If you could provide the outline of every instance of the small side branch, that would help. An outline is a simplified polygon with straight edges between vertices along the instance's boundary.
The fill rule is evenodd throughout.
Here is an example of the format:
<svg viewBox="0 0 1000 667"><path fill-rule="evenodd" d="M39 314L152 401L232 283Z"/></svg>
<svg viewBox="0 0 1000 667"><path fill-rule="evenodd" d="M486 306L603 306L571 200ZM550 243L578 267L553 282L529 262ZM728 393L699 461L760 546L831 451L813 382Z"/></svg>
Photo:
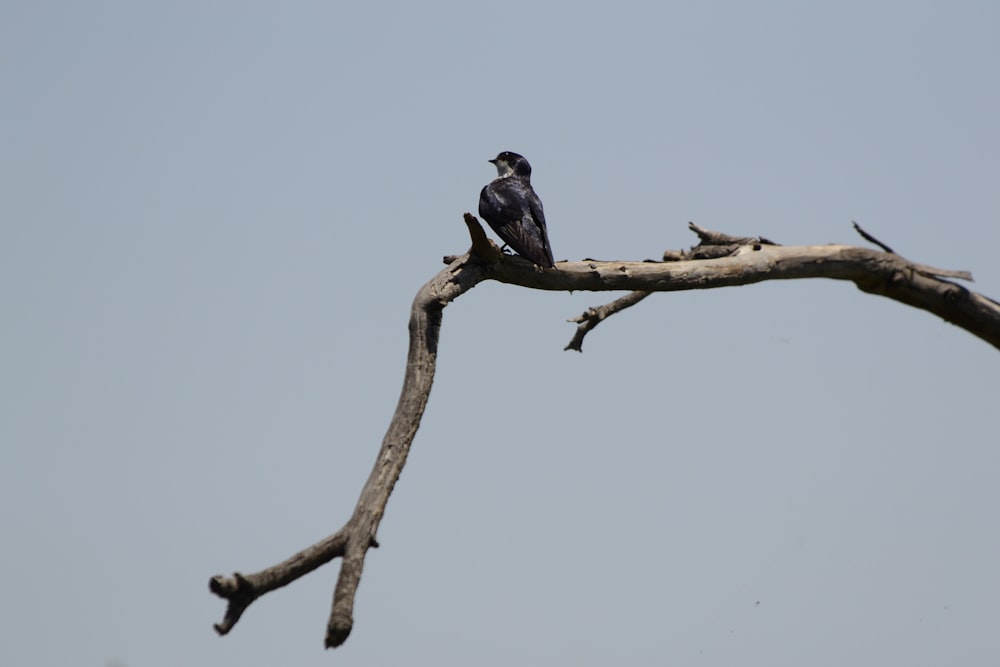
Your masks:
<svg viewBox="0 0 1000 667"><path fill-rule="evenodd" d="M959 279L974 282L972 274L968 271L940 269L926 265L907 261L912 269L928 277L948 278ZM856 222L852 221L853 228L865 239L883 249L885 252L900 256L888 246L868 233Z"/></svg>
<svg viewBox="0 0 1000 667"><path fill-rule="evenodd" d="M738 237L705 229L693 222L688 222L688 228L699 236L700 242L698 247L705 246L733 246L756 245L779 245L763 237Z"/></svg>
<svg viewBox="0 0 1000 667"><path fill-rule="evenodd" d="M866 240L879 247L886 252L892 254L896 254L892 248L880 241L863 229L856 221L852 221L852 225L856 232Z"/></svg>
<svg viewBox="0 0 1000 667"><path fill-rule="evenodd" d="M733 236L709 230L690 221L687 228L697 234L700 242L688 250L664 250L663 255L663 262L684 262L697 259L713 259L717 257L727 257L737 251L742 246L778 245L760 236ZM583 339L602 322L609 317L635 305L651 294L651 292L635 291L602 306L593 307L566 321L578 323L573 338L563 349L583 352Z"/></svg>
<svg viewBox="0 0 1000 667"><path fill-rule="evenodd" d="M212 626L221 635L225 635L233 628L249 605L264 594L286 585L337 557L343 555L350 529L350 523L337 533L292 556L284 562L251 575L244 575L238 572L230 577L216 576L209 581L209 589L218 596L228 600L228 605L223 621Z"/></svg>
<svg viewBox="0 0 1000 667"><path fill-rule="evenodd" d="M742 246L750 246L758 248L762 245L778 245L762 237L738 237L705 229L693 222L689 222L687 227L699 237L699 244L687 250L665 250L661 261L668 262L675 262L718 258L731 255ZM578 324L573 337L564 350L574 350L582 353L582 346L585 336L606 318L641 302L651 292L645 291L636 291L602 306L592 307L580 315L567 320Z"/></svg>
<svg viewBox="0 0 1000 667"><path fill-rule="evenodd" d="M602 306L592 307L580 315L570 319L567 321L579 323L572 339L563 350L574 350L582 353L582 346L584 338L589 331L593 330L601 321L614 314L637 304L652 293L647 291L634 291L622 297Z"/></svg>
<svg viewBox="0 0 1000 667"><path fill-rule="evenodd" d="M472 242L470 253L488 264L493 264L499 261L503 256L502 251L488 238L479 222L477 218L470 213L466 212L463 217L470 235Z"/></svg>

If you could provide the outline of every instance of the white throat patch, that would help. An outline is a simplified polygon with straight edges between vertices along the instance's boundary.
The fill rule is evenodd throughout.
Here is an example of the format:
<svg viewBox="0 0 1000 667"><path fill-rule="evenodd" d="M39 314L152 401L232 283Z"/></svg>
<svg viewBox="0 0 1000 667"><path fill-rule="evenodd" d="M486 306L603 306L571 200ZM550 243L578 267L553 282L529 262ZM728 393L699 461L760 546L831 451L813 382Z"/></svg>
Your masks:
<svg viewBox="0 0 1000 667"><path fill-rule="evenodd" d="M505 161L498 160L495 164L497 169L499 178L506 178L512 176L514 173L513 167Z"/></svg>

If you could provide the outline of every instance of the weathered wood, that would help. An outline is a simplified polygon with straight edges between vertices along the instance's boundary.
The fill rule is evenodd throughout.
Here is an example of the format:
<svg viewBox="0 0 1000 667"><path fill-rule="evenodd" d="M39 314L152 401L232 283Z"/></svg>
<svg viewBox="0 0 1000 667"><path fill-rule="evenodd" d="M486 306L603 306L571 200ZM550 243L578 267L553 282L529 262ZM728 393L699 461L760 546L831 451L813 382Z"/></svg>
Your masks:
<svg viewBox="0 0 1000 667"><path fill-rule="evenodd" d="M935 277L931 273L950 275L957 273L911 263L898 256L875 250L846 245L788 246L741 246L735 254L717 259L680 261L659 263L615 262L592 263L580 262L558 264L559 277L546 274L528 274L505 261L497 266L492 277L497 280L539 289L560 290L593 290L629 289L644 292L664 292L746 285L771 280L822 278L851 281L863 291L883 296L932 313L1000 349L1000 304L953 282ZM588 322L589 330L597 324L585 313L573 321ZM568 348L577 349L582 340L575 337Z"/></svg>
<svg viewBox="0 0 1000 667"><path fill-rule="evenodd" d="M339 646L346 640L352 630L354 601L368 548L377 547L376 534L391 492L401 473L427 403L434 379L437 351L443 307L486 278L478 259L472 260L468 254L457 259L419 290L412 304L409 325L409 349L403 385L394 415L384 438L374 466L357 502L353 515L337 533L299 552L283 562L252 575L215 576L210 581L210 591L229 601L224 620L214 626L219 635L227 634L252 602L266 593L286 585L337 557L343 558L337 583L325 641L327 648Z"/></svg>
<svg viewBox="0 0 1000 667"><path fill-rule="evenodd" d="M584 335L609 316L639 302L651 293L745 285L770 280L821 278L851 281L863 291L884 296L931 312L1000 349L1000 304L939 276L971 278L967 273L942 270L913 263L893 253L846 245L780 246L761 238L733 237L690 225L703 242L692 250L667 254L671 261L655 262L604 261L558 262L555 269L541 269L521 258L504 255L488 240L475 217L465 213L473 248L465 255L449 258L449 265L420 289L412 302L409 326L409 351L401 394L375 463L350 519L339 531L274 566L252 575L214 576L210 581L210 591L229 601L224 620L214 627L220 635L228 633L251 603L268 592L288 584L337 557L343 558L327 630L326 647L336 647L346 640L352 630L354 602L368 548L377 547L377 531L391 493L405 463L432 388L443 310L448 304L486 279L537 289L565 291L602 291L631 290L631 294L570 320L579 323L576 336L566 348L580 350Z"/></svg>

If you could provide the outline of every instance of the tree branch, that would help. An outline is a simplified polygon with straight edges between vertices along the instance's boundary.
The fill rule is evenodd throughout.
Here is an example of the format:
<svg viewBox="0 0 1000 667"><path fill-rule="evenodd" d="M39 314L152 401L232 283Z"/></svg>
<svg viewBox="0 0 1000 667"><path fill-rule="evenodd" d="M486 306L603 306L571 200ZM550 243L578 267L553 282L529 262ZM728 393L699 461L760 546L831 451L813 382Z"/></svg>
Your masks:
<svg viewBox="0 0 1000 667"><path fill-rule="evenodd" d="M476 217L464 214L472 240L471 252L450 259L449 265L420 289L412 302L409 326L409 351L401 394L375 463L350 519L339 531L270 568L249 575L215 576L209 582L210 591L229 601L223 621L214 626L220 635L227 634L254 600L301 577L339 556L343 559L336 587L325 641L327 648L341 645L351 633L355 598L368 549L379 546L375 536L389 498L402 470L428 400L433 382L443 308L479 283L489 279L536 289L567 291L633 290L631 294L574 319L581 324L567 349L581 349L583 336L603 319L638 302L651 293L734 286L779 279L826 278L852 281L863 291L887 297L933 313L1000 348L1000 304L936 276L964 274L916 265L892 253L842 245L792 247L775 245L765 239L734 237L705 230L690 223L703 242L689 251L668 253L670 262L559 262L555 269L541 269L520 257L504 255L485 235Z"/></svg>
<svg viewBox="0 0 1000 667"><path fill-rule="evenodd" d="M653 293L648 291L634 291L622 297L602 306L592 307L580 315L566 321L578 323L578 327L573 337L563 350L574 350L582 353L582 345L584 337L602 321L610 316L637 304Z"/></svg>
<svg viewBox="0 0 1000 667"><path fill-rule="evenodd" d="M337 533L298 553L281 563L251 575L215 576L209 582L210 591L229 601L224 620L214 626L220 636L228 633L249 605L264 594L286 585L337 557L343 557L324 644L329 648L338 646L346 640L352 630L354 600L368 549L377 546L376 533L389 497L401 472L427 403L434 378L443 307L486 278L480 258L467 254L458 258L419 290L412 303L409 325L409 350L402 391L392 420L384 437L376 462L361 493L352 517Z"/></svg>
<svg viewBox="0 0 1000 667"><path fill-rule="evenodd" d="M569 321L579 323L573 337L564 349L582 351L583 338L606 318L639 302L652 291L676 291L748 284L774 279L825 278L851 281L864 291L884 296L933 313L998 347L1000 320L995 301L940 278L973 279L970 272L941 269L912 262L892 252L880 252L853 246L832 245L816 246L780 246L762 237L736 237L706 230L691 222L688 227L700 237L699 245L685 251L665 251L664 264L644 263L653 270L637 277L642 282L649 280L668 280L671 286L636 291L604 306L593 307ZM855 229L866 239L883 248L889 248L854 223ZM696 273L687 268L694 263L700 268ZM662 278L657 276L660 268L667 273ZM720 264L695 260L717 260ZM572 287L571 289L595 289L587 287Z"/></svg>

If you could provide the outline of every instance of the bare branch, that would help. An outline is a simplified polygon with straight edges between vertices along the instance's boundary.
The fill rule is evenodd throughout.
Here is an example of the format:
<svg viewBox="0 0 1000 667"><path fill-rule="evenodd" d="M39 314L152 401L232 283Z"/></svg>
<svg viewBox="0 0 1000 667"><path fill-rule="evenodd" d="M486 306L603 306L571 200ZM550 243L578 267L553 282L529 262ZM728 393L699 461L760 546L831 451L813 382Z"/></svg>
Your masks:
<svg viewBox="0 0 1000 667"><path fill-rule="evenodd" d="M582 345L584 337L602 321L611 315L637 304L652 293L647 291L634 291L605 305L590 308L582 314L567 321L579 323L576 331L572 339L563 350L574 350L582 353Z"/></svg>
<svg viewBox="0 0 1000 667"><path fill-rule="evenodd" d="M661 261L670 262L726 257L736 252L740 246L749 245L758 246L763 244L777 245L762 237L738 237L705 229L693 222L688 222L688 228L697 234L700 240L699 244L687 250L665 250ZM582 314L567 321L580 323L573 337L563 350L575 350L582 353L582 345L584 337L606 318L641 302L651 292L643 291L636 291L603 306L589 308Z"/></svg>
<svg viewBox="0 0 1000 667"><path fill-rule="evenodd" d="M863 229L856 221L852 221L852 225L859 235L866 240L878 246L888 253L892 254L896 254L892 248L880 241Z"/></svg>
<svg viewBox="0 0 1000 667"><path fill-rule="evenodd" d="M215 576L210 580L210 591L230 601L224 620L214 627L220 635L228 633L251 603L266 593L286 585L338 556L343 558L326 635L326 647L337 647L346 640L352 630L354 600L368 549L377 545L376 534L390 494L401 472L427 403L434 378L438 342L443 310L446 305L485 279L484 266L479 259L466 254L438 274L419 290L412 304L409 326L410 344L403 386L396 410L382 443L375 465L361 493L353 515L340 531L277 565L251 575Z"/></svg>
<svg viewBox="0 0 1000 667"><path fill-rule="evenodd" d="M666 292L753 284L761 281L808 278L826 278L851 281L864 291L884 296L933 313L981 338L992 345L1000 348L1000 308L991 300L956 284L927 275L917 267L895 255L853 246L826 245L822 246L742 246L737 254L716 259L655 263L627 262L566 262L557 264L558 271L526 272L520 262L504 261L491 268L491 277L499 281L545 290L630 290Z"/></svg>
<svg viewBox="0 0 1000 667"><path fill-rule="evenodd" d="M209 585L211 591L217 595L230 601L223 621L214 625L215 630L221 635L227 634L240 618L247 607L255 600L266 593L286 585L335 558L343 555L347 539L347 525L341 531L299 552L283 562L252 575L243 575L237 572L231 577L216 576L211 579Z"/></svg>
<svg viewBox="0 0 1000 667"><path fill-rule="evenodd" d="M992 300L945 281L921 284L924 289L937 286L938 299L931 299L925 290L922 298L898 285L892 290L880 290L878 275L895 280L895 272L905 272L932 278L956 278L972 281L972 275L967 271L946 270L912 262L894 253L882 253L851 246L780 246L762 237L737 237L705 229L690 221L688 227L699 236L701 242L690 250L664 252L664 260L685 275L691 275L683 268L691 261L723 258L762 252L766 256L773 251L784 256L782 270L762 269L767 267L746 265L741 259L738 264L740 277L727 270L724 274L716 271L713 265L704 266L710 275L699 272L696 284L682 285L677 282L667 289L642 290L600 307L591 308L569 321L580 323L569 344L564 349L582 351L583 338L606 318L639 302L651 291L671 291L748 284L764 280L821 277L854 281L862 290L883 295L932 312L994 344L987 331L985 336L959 322L974 323L989 330L988 321L982 321L974 306L964 315L954 308L940 305L951 298L947 286L970 295L971 302L993 304ZM856 230L865 238L883 248L887 246L853 223ZM838 262L830 265L827 257L835 249ZM846 261L842 251L858 251ZM941 307L936 310L923 304L931 302ZM908 281L910 288L918 283Z"/></svg>
<svg viewBox="0 0 1000 667"><path fill-rule="evenodd" d="M967 271L940 269L933 267L907 261L912 269L924 275L932 277L962 279L967 281L974 282L972 274ZM883 249L888 253L900 256L887 245L877 239L860 227L857 222L852 221L852 224L855 229L862 237Z"/></svg>
<svg viewBox="0 0 1000 667"><path fill-rule="evenodd" d="M467 212L463 216L472 240L472 246L469 252L478 257L488 264L493 264L500 260L503 254L493 241L489 239L476 217Z"/></svg>
<svg viewBox="0 0 1000 667"><path fill-rule="evenodd" d="M428 401L433 382L443 308L479 283L489 279L541 290L588 291L632 290L631 294L600 308L593 308L574 320L581 325L567 349L581 350L583 336L605 318L640 301L651 293L724 287L778 279L827 278L852 281L863 291L879 294L935 314L1000 348L1000 304L936 276L945 273L913 264L895 254L842 245L792 247L775 245L765 239L732 237L691 226L703 243L665 262L559 262L554 269L540 269L521 257L503 255L487 238L475 216L465 215L473 245L469 253L458 257L419 290L412 303L409 325L409 349L402 391L373 468L348 522L336 533L272 567L250 575L213 576L209 590L230 602L222 622L214 625L219 634L227 634L254 600L299 578L335 558L343 558L325 639L327 648L341 645L352 630L354 601L368 549L379 546L375 538L390 495L404 465ZM725 256L713 255L720 248ZM705 253L713 258L698 259Z"/></svg>
<svg viewBox="0 0 1000 667"><path fill-rule="evenodd" d="M705 229L693 222L688 222L688 228L697 234L701 241L699 246L732 246L753 245L757 244L766 245L778 245L763 237L737 237L726 234Z"/></svg>

